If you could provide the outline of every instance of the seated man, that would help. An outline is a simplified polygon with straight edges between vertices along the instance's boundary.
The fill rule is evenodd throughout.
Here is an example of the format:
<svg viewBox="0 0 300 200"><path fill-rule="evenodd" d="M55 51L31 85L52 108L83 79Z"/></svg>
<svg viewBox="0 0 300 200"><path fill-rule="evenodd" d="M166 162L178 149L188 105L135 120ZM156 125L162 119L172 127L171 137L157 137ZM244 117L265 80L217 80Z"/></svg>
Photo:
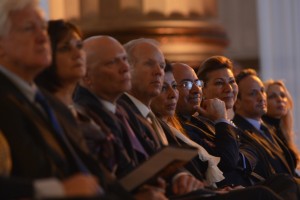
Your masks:
<svg viewBox="0 0 300 200"><path fill-rule="evenodd" d="M240 129L244 130L244 134L241 135L242 142L247 143L253 147L260 155L259 160L260 161L255 168L255 172L264 178L268 178L274 174L281 173L289 174L296 177L295 171L296 165L293 158L292 153L288 147L278 138L271 128L264 124L261 118L267 111L267 106L266 95L262 81L259 78L254 70L250 69L247 69L242 71L237 75L236 80L239 87L239 91L235 105L235 114L233 121Z"/></svg>
<svg viewBox="0 0 300 200"><path fill-rule="evenodd" d="M188 65L180 63L174 63L172 65L175 79L178 84L179 97L176 109L176 113L182 125L189 137L207 150L210 154L221 158L220 162L218 166L224 172L225 180L218 185L236 184L234 185L250 185L249 180L241 175L243 172L237 168L242 165L241 164L243 154L240 152L238 138L239 136L235 127L231 125L230 121L227 120L227 116L225 104L222 100L214 98L204 99L202 92L203 82L199 80L193 69ZM248 161L245 163L244 170L252 171ZM202 100L202 107L200 106Z"/></svg>
<svg viewBox="0 0 300 200"><path fill-rule="evenodd" d="M101 172L95 162L78 147L72 143L72 139L61 130L53 112L56 111L68 114L68 110L60 106L50 107L57 103L53 99L45 100L49 104L47 111L35 101L36 94L42 96L33 81L35 77L39 72L47 67L51 63L50 45L47 33L47 23L38 5L38 1L30 0L19 1L3 0L0 7L0 44L1 48L0 65L0 91L1 95L0 100L0 127L2 141L7 144L9 151L5 151L7 154L5 161L1 160L1 165L7 162L11 165L5 165L7 171L1 174L1 182L5 187L1 186L0 193L1 198L53 197L74 196L93 196L98 195L101 188L98 182L102 176ZM78 187L79 183L85 183L83 187ZM50 118L48 111L52 114L51 119ZM18 188L22 185L24 190ZM85 173L88 171L96 174ZM57 126L53 127L55 121ZM6 187L11 186L9 190Z"/></svg>

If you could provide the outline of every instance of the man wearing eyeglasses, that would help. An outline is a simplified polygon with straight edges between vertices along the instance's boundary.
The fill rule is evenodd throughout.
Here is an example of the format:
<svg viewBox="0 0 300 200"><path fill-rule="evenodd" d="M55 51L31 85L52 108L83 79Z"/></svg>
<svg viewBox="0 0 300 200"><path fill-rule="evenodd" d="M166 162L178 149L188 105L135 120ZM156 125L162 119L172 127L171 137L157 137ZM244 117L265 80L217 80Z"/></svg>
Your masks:
<svg viewBox="0 0 300 200"><path fill-rule="evenodd" d="M244 180L242 176L231 176L235 173L235 169L238 165L240 158L238 139L235 129L227 118L226 110L224 102L217 98L209 99L202 99L202 88L204 85L203 81L199 80L192 67L182 63L172 63L174 78L178 84L179 97L176 110L177 115L181 124L190 138L202 146L211 154L221 158L220 162L218 166L223 172L226 179L217 184L220 185L225 185L238 184L249 185L248 180Z"/></svg>
<svg viewBox="0 0 300 200"><path fill-rule="evenodd" d="M130 66L132 87L129 92L125 94L120 98L118 103L123 105L125 103L130 106L132 111L134 111L143 125L146 133L155 141L160 148L167 145L179 145L176 139L169 129L169 132L166 127L159 123L158 120L151 111L150 106L152 99L160 94L164 78L165 61L164 56L159 47L157 41L150 39L141 38L141 39L132 40L124 45L125 49L127 53ZM190 174L186 170L182 169L173 177L171 187L173 194L184 194L203 187L203 183Z"/></svg>

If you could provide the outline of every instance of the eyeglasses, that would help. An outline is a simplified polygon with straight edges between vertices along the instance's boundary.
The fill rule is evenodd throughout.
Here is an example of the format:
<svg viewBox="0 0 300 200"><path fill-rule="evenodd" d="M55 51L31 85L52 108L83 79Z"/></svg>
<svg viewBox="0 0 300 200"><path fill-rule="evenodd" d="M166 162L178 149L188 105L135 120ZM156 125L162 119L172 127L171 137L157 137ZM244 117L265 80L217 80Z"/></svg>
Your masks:
<svg viewBox="0 0 300 200"><path fill-rule="evenodd" d="M189 80L182 81L179 85L178 83L178 86L183 86L185 89L190 90L192 89L194 83L197 87L201 87L201 88L204 86L204 82L203 81L198 79L198 80L193 81Z"/></svg>

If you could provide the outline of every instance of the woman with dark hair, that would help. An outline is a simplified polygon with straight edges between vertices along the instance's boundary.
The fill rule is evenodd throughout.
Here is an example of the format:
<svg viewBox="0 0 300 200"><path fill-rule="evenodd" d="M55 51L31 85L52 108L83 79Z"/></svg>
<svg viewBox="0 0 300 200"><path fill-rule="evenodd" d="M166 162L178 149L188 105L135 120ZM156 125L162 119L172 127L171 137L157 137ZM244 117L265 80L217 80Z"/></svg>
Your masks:
<svg viewBox="0 0 300 200"><path fill-rule="evenodd" d="M122 146L116 137L114 137L102 120L93 115L93 113L74 103L72 97L78 83L86 74L86 55L83 48L82 34L76 26L68 22L61 20L52 20L54 21L49 21L48 28L52 49L52 53L53 61L50 67L43 71L36 79L36 83L42 88L53 94L58 99L68 107L74 116L85 139L86 140L79 141L83 147L86 143L92 156L101 162L112 174L121 175L121 173L128 171L128 168L132 168L128 156L122 154L122 165L118 165L118 161L116 157L120 158L120 154L124 151ZM60 119L64 121L68 119Z"/></svg>
<svg viewBox="0 0 300 200"><path fill-rule="evenodd" d="M85 140L78 140L79 142L85 144L78 144L82 147L88 146L89 153L96 159L97 159L100 165L105 167L104 171L108 170L111 174L105 177L111 179L113 182L115 174L118 177L125 175L128 171L133 169L131 161L124 148L122 142L117 136L113 135L109 128L103 123L103 121L90 111L74 103L72 97L78 83L86 74L86 55L83 48L82 34L76 26L68 22L61 20L49 21L48 27L48 31L52 48L52 53L53 61L51 65L36 78L36 83L43 89L51 93L64 104L69 108L77 122L77 124L83 134ZM145 189L135 194L135 199L165 199L162 193L155 190L150 187L145 187ZM60 120L68 121L69 120L60 118ZM124 199L128 198L125 193ZM113 191L118 188L112 188ZM118 190L116 192L120 194Z"/></svg>
<svg viewBox="0 0 300 200"><path fill-rule="evenodd" d="M155 114L162 122L167 124L170 128L172 132L178 140L187 145L198 149L198 155L199 159L195 159L195 163L201 163L208 162L207 166L201 167L202 163L197 167L204 169L198 169L201 173L205 174L205 180L207 185L215 185L215 183L220 181L224 179L222 173L217 166L219 162L220 158L218 157L212 156L201 146L191 140L186 133L177 118L175 112L178 99L178 95L177 84L174 78L172 71L172 66L167 62L165 69L165 75L161 93L160 95L154 98L151 103L151 109Z"/></svg>
<svg viewBox="0 0 300 200"><path fill-rule="evenodd" d="M48 32L50 39L52 50L52 64L36 78L36 82L39 87L51 93L55 97L68 107L76 120L81 131L84 137L80 138L77 137L77 143L95 158L102 161L108 161L101 163L111 171L110 161L109 157L113 158L114 152L111 146L106 145L106 154L103 154L102 148L104 144L108 144L105 133L102 131L102 127L98 126L85 112L83 109L75 105L72 99L73 93L80 79L84 77L86 73L86 55L82 48L83 47L82 34L76 26L68 22L61 20L54 20L48 22ZM57 117L61 120L67 121L68 119ZM89 149L86 148L86 144L88 145ZM108 157L104 157L107 153Z"/></svg>

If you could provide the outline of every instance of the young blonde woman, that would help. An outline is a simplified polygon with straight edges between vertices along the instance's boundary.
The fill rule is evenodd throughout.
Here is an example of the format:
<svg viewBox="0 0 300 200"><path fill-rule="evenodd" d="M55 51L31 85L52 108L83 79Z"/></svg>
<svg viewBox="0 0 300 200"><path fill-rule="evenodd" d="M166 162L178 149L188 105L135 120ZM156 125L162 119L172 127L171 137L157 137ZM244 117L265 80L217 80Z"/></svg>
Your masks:
<svg viewBox="0 0 300 200"><path fill-rule="evenodd" d="M293 100L283 81L279 80L269 80L264 83L267 95L267 113L263 116L263 120L268 124L274 127L279 138L292 150L295 161L297 164L297 168L299 168L299 151L296 146L294 142L293 120Z"/></svg>

